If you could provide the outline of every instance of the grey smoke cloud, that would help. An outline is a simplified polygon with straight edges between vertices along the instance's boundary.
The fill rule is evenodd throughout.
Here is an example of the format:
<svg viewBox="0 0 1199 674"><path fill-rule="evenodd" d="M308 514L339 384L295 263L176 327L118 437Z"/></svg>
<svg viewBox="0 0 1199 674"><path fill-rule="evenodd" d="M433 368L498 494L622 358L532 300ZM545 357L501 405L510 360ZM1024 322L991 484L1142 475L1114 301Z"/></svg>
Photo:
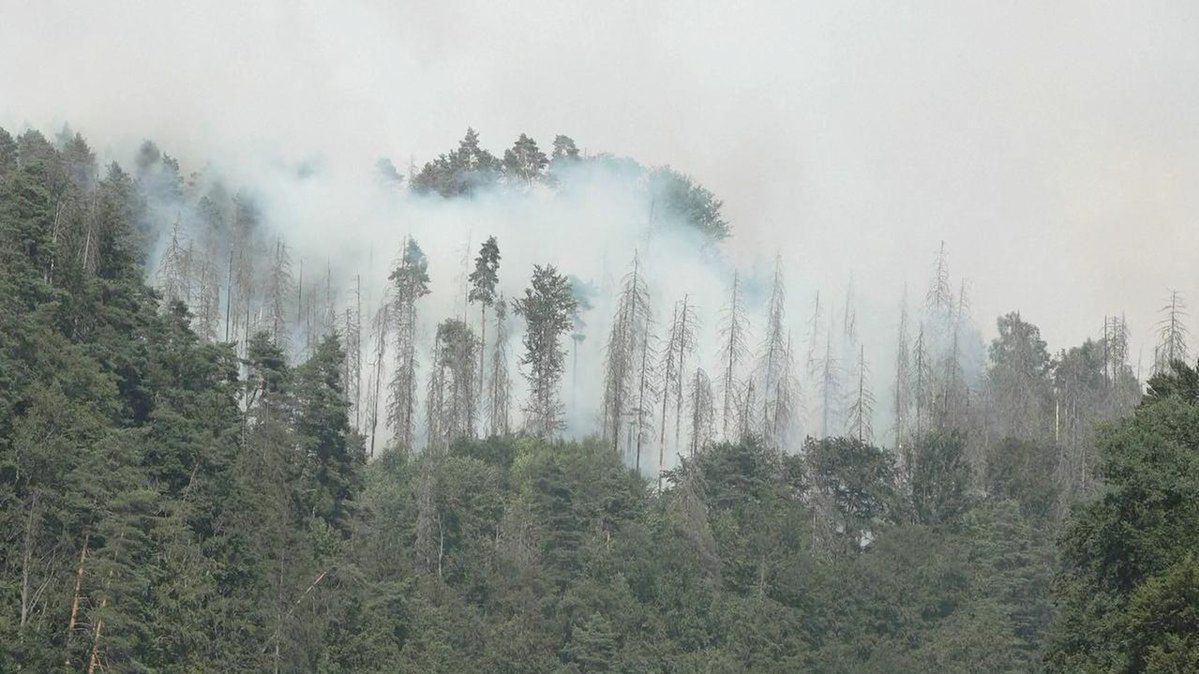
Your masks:
<svg viewBox="0 0 1199 674"><path fill-rule="evenodd" d="M123 157L146 136L193 168L213 162L236 184L262 180L264 164L317 160L329 176L350 176L388 155L402 168L449 148L470 124L496 149L525 131L545 145L561 131L587 149L634 156L648 164L669 164L691 173L722 197L735 234L724 250L740 266L768 265L778 250L787 264L794 321L804 315L815 287L838 296L852 272L864 322L890 330L903 283L919 297L939 241L946 240L955 274L970 278L975 319L989 338L996 314L1017 308L1039 326L1055 350L1101 332L1103 315L1127 311L1136 350L1151 354L1150 331L1166 288L1175 287L1199 300L1188 250L1195 250L1199 151L1199 6L1185 2L1090 3L643 3L477 2L453 3L125 3L9 2L0 3L0 126L50 129L68 121L109 157ZM296 216L294 226L327 238L337 214L326 220ZM318 202L354 215L334 182Z"/></svg>

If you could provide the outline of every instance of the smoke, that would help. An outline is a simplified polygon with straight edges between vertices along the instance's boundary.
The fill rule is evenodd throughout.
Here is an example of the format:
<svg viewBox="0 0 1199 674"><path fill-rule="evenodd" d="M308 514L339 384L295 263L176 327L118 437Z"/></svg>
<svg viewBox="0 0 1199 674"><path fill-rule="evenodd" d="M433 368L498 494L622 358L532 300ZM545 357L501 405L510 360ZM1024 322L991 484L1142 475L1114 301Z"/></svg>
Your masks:
<svg viewBox="0 0 1199 674"><path fill-rule="evenodd" d="M843 311L848 280L854 278L858 325L883 415L900 299L906 284L912 308L920 307L939 242L946 241L955 280L969 279L975 336L968 344L979 364L997 315L1015 309L1040 327L1054 352L1101 333L1103 316L1126 312L1133 335L1130 360L1152 355L1152 332L1166 288L1188 289L1189 261L1177 252L1199 246L1193 220L1199 151L1198 16L1192 3L1134 3L1108 6L960 3L952 7L781 3L738 8L672 3L573 8L557 3L529 3L519 13L506 3L305 5L132 3L102 8L52 1L9 5L0 21L0 126L53 129L70 120L106 158L129 160L142 137L154 138L196 176L196 194L215 182L252 195L270 232L286 240L308 279L329 274L340 303L360 273L368 305L379 301L388 268L404 235L416 236L430 257L433 293L422 301L422 338L428 340L437 319L461 315L462 256L494 233L502 248L501 287L510 296L524 287L533 263L552 263L596 288L578 380L581 404L571 418L574 432L584 432L593 410L613 287L637 251L643 257L662 331L674 301L689 292L698 306L700 365L713 370L716 318L734 267L741 270L750 304L751 346L759 343L775 255L781 255L787 286L787 322L801 336L818 289L827 315ZM381 187L375 161L385 155L401 170L445 150L471 123L496 150L524 130L545 144L557 132L571 133L590 152L610 151L687 170L724 199L734 236L716 247L689 240L687 228L651 222L652 206L632 175L612 165L563 189L490 192L450 202ZM156 220L168 224L193 216L164 201Z"/></svg>

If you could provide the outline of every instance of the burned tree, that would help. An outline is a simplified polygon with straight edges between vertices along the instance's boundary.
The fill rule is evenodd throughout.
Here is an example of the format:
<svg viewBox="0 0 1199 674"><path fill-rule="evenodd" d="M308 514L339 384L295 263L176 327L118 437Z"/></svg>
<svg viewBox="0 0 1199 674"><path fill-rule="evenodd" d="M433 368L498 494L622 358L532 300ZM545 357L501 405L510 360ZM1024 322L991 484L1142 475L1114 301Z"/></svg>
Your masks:
<svg viewBox="0 0 1199 674"><path fill-rule="evenodd" d="M769 303L765 336L759 348L756 389L760 392L760 424L759 432L766 446L775 449L781 447L796 416L797 388L794 378L790 336L785 329L785 290L780 259L776 257L776 263Z"/></svg>
<svg viewBox="0 0 1199 674"><path fill-rule="evenodd" d="M875 399L867 384L869 372L864 353L864 346L859 346L859 352L855 368L854 377L856 388L853 399L847 411L847 420L846 435L855 438L862 443L873 444L873 432L872 421Z"/></svg>
<svg viewBox="0 0 1199 674"><path fill-rule="evenodd" d="M624 279L606 349L604 392L602 410L602 434L605 440L612 443L613 449L618 451L622 425L626 423L633 405L637 400L639 363L648 353L649 329L651 318L648 288L641 272L639 258L635 255L632 269Z"/></svg>
<svg viewBox="0 0 1199 674"><path fill-rule="evenodd" d="M1158 324L1158 342L1154 351L1154 373L1169 372L1172 364L1176 361L1187 361L1189 357L1187 341L1189 332L1185 324L1188 314L1185 302L1178 291L1171 290L1167 301L1160 311L1162 317Z"/></svg>
<svg viewBox="0 0 1199 674"><path fill-rule="evenodd" d="M714 398L711 383L709 378L702 368L697 368L694 374L690 379L688 396L691 458L695 457L712 443L715 430Z"/></svg>
<svg viewBox="0 0 1199 674"><path fill-rule="evenodd" d="M731 439L730 428L737 426L737 400L742 397L742 387L738 378L740 369L747 353L747 325L741 292L739 276L735 271L728 302L724 310L720 327L721 347L721 369L719 393L721 397L721 433L725 440Z"/></svg>

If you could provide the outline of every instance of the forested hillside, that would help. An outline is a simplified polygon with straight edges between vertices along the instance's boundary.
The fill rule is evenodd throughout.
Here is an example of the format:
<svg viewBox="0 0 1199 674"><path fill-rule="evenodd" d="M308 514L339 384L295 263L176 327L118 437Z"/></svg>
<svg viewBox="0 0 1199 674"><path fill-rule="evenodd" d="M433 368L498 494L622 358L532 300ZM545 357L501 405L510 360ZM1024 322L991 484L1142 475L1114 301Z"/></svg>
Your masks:
<svg viewBox="0 0 1199 674"><path fill-rule="evenodd" d="M609 284L557 267L551 250L534 267L509 270L503 237L487 236L462 260L441 260L406 235L373 302L365 300L360 273L292 270L284 228L271 229L255 196L186 170L148 143L129 170L99 162L81 135L0 132L0 666L1 671L457 671L1186 672L1199 660L1199 375L1189 365L1181 297L1171 294L1144 396L1121 318L1103 318L1103 335L1054 354L1018 311L1000 317L987 347L970 321L965 285L950 278L946 249L934 255L928 293L899 312L893 350L869 362L850 288L838 308L818 297L792 329L781 260L763 274L726 267L720 298L665 295L644 268L663 259L629 250ZM470 131L456 149L404 174L384 160L376 173L388 194L434 210L501 203L520 215L594 199L597 180L635 209L650 205L642 226L659 242L691 247L680 258L718 259L720 242L735 233L715 195L680 172L582 152L561 135L547 157L526 135L497 157ZM431 313L430 266L464 267L445 314Z"/></svg>

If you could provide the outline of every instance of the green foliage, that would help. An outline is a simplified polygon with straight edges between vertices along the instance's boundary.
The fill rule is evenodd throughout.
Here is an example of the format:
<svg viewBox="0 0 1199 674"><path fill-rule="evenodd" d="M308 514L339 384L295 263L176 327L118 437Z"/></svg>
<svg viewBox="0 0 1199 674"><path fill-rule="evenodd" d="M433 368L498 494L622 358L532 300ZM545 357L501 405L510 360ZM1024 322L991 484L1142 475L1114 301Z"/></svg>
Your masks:
<svg viewBox="0 0 1199 674"><path fill-rule="evenodd" d="M1182 663L1194 663L1197 634L1194 553L1199 547L1199 432L1199 403L1192 394L1195 370L1175 362L1172 374L1154 377L1151 391L1131 418L1103 433L1100 444L1105 489L1097 498L1073 511L1061 540L1064 568L1058 579L1057 598L1061 615L1047 660L1055 671L1186 671Z"/></svg>
<svg viewBox="0 0 1199 674"><path fill-rule="evenodd" d="M649 176L650 192L656 208L661 209L659 216L688 223L702 234L712 240L720 240L728 237L730 231L728 223L721 212L723 202L709 190L696 182L691 178L668 167L662 167L652 171Z"/></svg>
<svg viewBox="0 0 1199 674"><path fill-rule="evenodd" d="M925 435L916 440L911 471L911 488L914 513L918 521L930 524L953 522L969 509L972 498L968 492L972 477L972 470L965 458L963 438L958 432Z"/></svg>
<svg viewBox="0 0 1199 674"><path fill-rule="evenodd" d="M962 434L936 434L914 439L911 464L898 471L892 451L849 438L810 440L795 454L772 449L753 438L704 448L652 486L600 440L556 442L564 334L577 322L578 289L553 267L536 267L530 288L514 305L526 322L524 362L530 375L529 434L447 439L422 455L390 448L369 463L349 421L342 339L334 335L313 343L304 362L293 363L267 332L250 336L242 351L198 337L187 305L161 298L143 282L149 197L182 190L177 163L149 143L131 175L114 165L100 171L84 139L66 131L54 143L33 131L15 139L0 130L0 531L0 671L27 671L564 671L1027 672L1046 666L1056 671L1190 671L1199 654L1199 374L1181 363L1154 380L1134 417L1105 429L1100 437L1102 493L1074 510L1055 545L1062 493L1057 449L1045 440L1050 364L1036 330L1014 314L1002 319L988 383L1007 425L971 466ZM523 136L502 164L469 132L458 149L424 169L412 188L459 196L492 182L544 179L545 157ZM719 200L681 175L660 170L650 182L662 217L682 217L716 239L725 234ZM461 320L444 322L435 359L453 369L463 402L473 396L474 336ZM254 223L253 203L213 189L202 199L202 224L214 237ZM1081 401L1107 384L1092 344L1064 355L1055 374ZM428 260L411 240L391 281L411 299L428 293ZM494 298L499 248L490 240L481 250L470 299L487 307ZM600 161L638 171L611 158L582 158L569 138L554 141L554 176Z"/></svg>
<svg viewBox="0 0 1199 674"><path fill-rule="evenodd" d="M983 481L987 493L996 498L1012 499L1018 503L1023 514L1029 517L1046 518L1051 515L1058 496L1058 488L1054 480L1056 465L1056 453L1053 448L1043 446L1035 442L1013 438L1007 438L989 448L985 461Z"/></svg>

